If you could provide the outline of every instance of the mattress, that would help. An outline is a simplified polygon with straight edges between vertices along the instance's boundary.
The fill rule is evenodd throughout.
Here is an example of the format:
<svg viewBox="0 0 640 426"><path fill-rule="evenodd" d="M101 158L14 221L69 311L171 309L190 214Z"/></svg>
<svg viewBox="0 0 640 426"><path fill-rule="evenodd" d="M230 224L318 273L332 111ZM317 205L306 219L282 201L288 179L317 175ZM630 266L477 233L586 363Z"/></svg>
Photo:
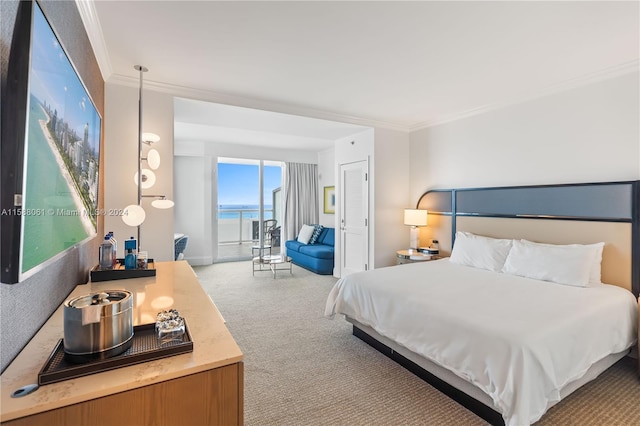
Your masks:
<svg viewBox="0 0 640 426"><path fill-rule="evenodd" d="M631 293L624 289L609 285L581 288L534 280L454 264L444 260L403 265L352 274L338 281L328 296L325 315L343 314L371 328L381 335L442 367L475 386L488 395L508 425L530 424L538 420L550 405L560 400L562 387L583 377L591 366L607 356L625 351L634 344L637 336L637 303Z"/></svg>

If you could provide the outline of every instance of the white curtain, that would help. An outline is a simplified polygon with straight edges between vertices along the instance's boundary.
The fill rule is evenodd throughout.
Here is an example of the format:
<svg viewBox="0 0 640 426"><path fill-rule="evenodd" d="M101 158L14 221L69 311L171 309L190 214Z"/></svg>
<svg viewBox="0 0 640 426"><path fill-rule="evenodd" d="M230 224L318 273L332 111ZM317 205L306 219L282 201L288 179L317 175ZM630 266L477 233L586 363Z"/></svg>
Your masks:
<svg viewBox="0 0 640 426"><path fill-rule="evenodd" d="M317 165L313 164L293 163L285 163L285 173L283 194L284 196L284 222L285 226L284 241L294 239L298 233L303 224L317 224L319 218L318 195L318 178Z"/></svg>

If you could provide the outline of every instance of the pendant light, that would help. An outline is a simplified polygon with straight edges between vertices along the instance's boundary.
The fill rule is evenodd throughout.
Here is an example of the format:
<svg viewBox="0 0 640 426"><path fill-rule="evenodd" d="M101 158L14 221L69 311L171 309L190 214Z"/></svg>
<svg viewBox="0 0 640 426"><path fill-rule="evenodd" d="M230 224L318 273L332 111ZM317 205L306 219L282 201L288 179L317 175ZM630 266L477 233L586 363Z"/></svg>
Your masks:
<svg viewBox="0 0 640 426"><path fill-rule="evenodd" d="M143 132L143 116L142 112L143 100L143 73L149 71L146 67L139 65L133 66L139 73L139 103L138 113L139 117L138 124L138 169L134 176L134 182L137 187L137 204L133 204L125 207L122 217L123 222L129 226L137 227L138 250L141 246L140 239L140 226L144 221L146 217L146 213L141 204L143 198L159 198L151 203L153 207L161 209L167 209L173 207L174 203L163 195L143 195L141 190L150 188L156 183L156 174L151 170L157 170L160 165L160 156L158 151L152 148L148 150L146 158L142 154L144 145L152 146L151 145L160 141L160 136L153 133ZM142 161L146 161L149 168L142 168Z"/></svg>

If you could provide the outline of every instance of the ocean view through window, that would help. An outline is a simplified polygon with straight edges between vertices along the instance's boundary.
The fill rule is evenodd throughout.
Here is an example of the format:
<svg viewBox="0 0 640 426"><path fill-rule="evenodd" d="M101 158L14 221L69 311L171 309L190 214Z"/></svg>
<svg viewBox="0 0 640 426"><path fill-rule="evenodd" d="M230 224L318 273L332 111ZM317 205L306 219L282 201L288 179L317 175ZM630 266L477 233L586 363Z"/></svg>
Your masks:
<svg viewBox="0 0 640 426"><path fill-rule="evenodd" d="M243 159L219 158L217 174L218 186L217 196L218 202L216 207L218 255L218 259L228 260L233 259L246 259L251 257L251 247L260 241L261 221L276 219L276 227L281 226L280 220L281 212L279 195L282 179L282 167L278 162Z"/></svg>
<svg viewBox="0 0 640 426"><path fill-rule="evenodd" d="M244 205L240 204L236 205L232 204L228 205L220 204L218 207L218 219L238 219L241 211L244 218L259 219L259 205ZM264 204L264 219L269 219L273 218L272 205Z"/></svg>

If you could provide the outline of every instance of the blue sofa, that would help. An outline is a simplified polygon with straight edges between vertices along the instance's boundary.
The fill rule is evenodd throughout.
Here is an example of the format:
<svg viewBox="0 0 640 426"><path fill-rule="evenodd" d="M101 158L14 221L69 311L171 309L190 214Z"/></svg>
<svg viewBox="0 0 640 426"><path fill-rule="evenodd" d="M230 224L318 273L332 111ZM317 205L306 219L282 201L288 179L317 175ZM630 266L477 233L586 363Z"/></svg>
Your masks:
<svg viewBox="0 0 640 426"><path fill-rule="evenodd" d="M295 240L290 240L285 243L287 256L290 257L293 263L318 274L325 275L333 274L334 264L334 249L335 235L334 228L324 228L315 244L303 244Z"/></svg>

